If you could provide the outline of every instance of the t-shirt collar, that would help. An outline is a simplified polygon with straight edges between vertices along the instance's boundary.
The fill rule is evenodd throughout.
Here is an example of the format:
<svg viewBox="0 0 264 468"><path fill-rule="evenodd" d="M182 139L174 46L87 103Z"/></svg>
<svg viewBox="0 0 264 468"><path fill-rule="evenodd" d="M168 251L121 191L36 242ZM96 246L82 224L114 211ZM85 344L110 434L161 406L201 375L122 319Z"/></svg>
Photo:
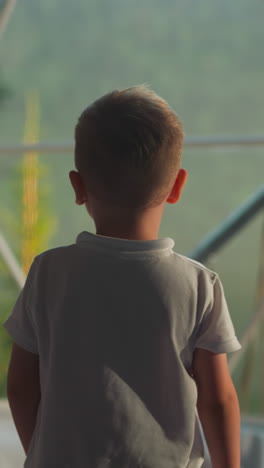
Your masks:
<svg viewBox="0 0 264 468"><path fill-rule="evenodd" d="M76 241L77 245L87 246L89 245L94 248L104 251L106 250L109 252L135 252L156 253L162 251L172 250L174 246L174 240L168 237L152 240L132 240L110 237L94 234L87 231L82 231L77 237Z"/></svg>

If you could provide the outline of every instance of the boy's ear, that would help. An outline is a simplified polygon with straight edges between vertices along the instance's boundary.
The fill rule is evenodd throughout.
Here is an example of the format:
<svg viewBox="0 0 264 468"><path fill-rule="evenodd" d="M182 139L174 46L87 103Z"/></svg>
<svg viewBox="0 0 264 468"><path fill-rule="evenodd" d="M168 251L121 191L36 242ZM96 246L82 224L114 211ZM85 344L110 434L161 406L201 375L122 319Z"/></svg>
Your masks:
<svg viewBox="0 0 264 468"><path fill-rule="evenodd" d="M69 172L69 177L76 196L76 203L80 205L85 203L87 200L87 196L85 188L83 181L79 172L73 170Z"/></svg>
<svg viewBox="0 0 264 468"><path fill-rule="evenodd" d="M178 173L173 187L166 201L171 204L173 204L179 201L184 187L188 177L188 173L186 169L181 168Z"/></svg>

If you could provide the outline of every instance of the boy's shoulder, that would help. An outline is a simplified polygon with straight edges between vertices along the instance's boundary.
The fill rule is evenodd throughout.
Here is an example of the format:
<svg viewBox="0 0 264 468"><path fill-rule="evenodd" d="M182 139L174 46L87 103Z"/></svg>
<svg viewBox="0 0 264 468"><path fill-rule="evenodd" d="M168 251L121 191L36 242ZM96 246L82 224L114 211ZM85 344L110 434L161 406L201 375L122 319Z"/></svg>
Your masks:
<svg viewBox="0 0 264 468"><path fill-rule="evenodd" d="M181 274L182 279L189 278L189 281L195 280L203 280L213 285L218 277L218 274L201 263L186 256L172 250L169 263L173 262L175 269ZM36 256L34 262L36 266L41 265L41 269L47 267L51 268L54 264L54 268L63 268L63 265L69 265L70 260L76 261L76 257L80 258L76 251L81 252L76 243L68 245L56 247L45 251Z"/></svg>
<svg viewBox="0 0 264 468"><path fill-rule="evenodd" d="M201 276L208 278L213 283L215 282L218 276L218 274L214 271L210 269L203 264L186 256L173 251L173 255L175 256L175 260L177 264L178 264L180 269L190 275L194 275L198 277Z"/></svg>
<svg viewBox="0 0 264 468"><path fill-rule="evenodd" d="M76 246L76 244L69 244L71 245L61 246L55 247L42 252L35 256L34 261L33 263L37 265L44 265L59 261L63 262L67 262L71 256L75 254Z"/></svg>
<svg viewBox="0 0 264 468"><path fill-rule="evenodd" d="M54 248L48 249L38 254L35 258L37 259L41 259L50 257L59 256L67 253L73 251L76 246L76 244L69 244L71 245L67 245L55 247Z"/></svg>

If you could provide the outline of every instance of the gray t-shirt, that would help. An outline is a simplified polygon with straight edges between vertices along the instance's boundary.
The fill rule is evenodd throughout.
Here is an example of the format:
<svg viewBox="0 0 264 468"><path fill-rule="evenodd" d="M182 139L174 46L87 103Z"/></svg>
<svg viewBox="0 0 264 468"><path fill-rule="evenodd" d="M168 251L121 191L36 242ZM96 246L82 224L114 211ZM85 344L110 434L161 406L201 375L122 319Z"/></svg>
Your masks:
<svg viewBox="0 0 264 468"><path fill-rule="evenodd" d="M26 468L197 468L203 464L203 449L196 410L197 391L195 383L189 372L195 347L204 348L216 353L232 352L240 349L228 311L221 283L217 275L202 265L174 252L174 241L169 238L145 241L118 239L82 232L77 238L76 244L47 251L35 258L23 289L11 314L4 325L19 346L39 355L40 369L41 396L36 425L25 464Z"/></svg>

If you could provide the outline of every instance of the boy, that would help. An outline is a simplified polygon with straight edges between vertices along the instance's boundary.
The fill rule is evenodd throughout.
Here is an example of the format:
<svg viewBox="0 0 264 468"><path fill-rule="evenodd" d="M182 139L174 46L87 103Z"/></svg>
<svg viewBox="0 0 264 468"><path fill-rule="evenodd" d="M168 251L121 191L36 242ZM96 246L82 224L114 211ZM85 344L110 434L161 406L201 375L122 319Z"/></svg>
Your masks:
<svg viewBox="0 0 264 468"><path fill-rule="evenodd" d="M15 423L27 456L24 467L30 468L197 468L203 465L203 448L196 408L207 440L213 468L239 468L239 410L237 397L229 372L225 353L238 350L240 346L236 338L218 275L202 265L174 252L174 241L169 238L157 238L165 202L178 202L188 174L180 166L183 138L182 126L178 118L165 101L144 87L133 87L122 91L114 91L97 100L82 113L75 130L75 163L77 170L69 173L77 204L84 204L95 222L96 234L84 232L77 237L76 244L47 251L36 257L30 270L25 287L5 325L14 342L8 376L8 398Z"/></svg>

